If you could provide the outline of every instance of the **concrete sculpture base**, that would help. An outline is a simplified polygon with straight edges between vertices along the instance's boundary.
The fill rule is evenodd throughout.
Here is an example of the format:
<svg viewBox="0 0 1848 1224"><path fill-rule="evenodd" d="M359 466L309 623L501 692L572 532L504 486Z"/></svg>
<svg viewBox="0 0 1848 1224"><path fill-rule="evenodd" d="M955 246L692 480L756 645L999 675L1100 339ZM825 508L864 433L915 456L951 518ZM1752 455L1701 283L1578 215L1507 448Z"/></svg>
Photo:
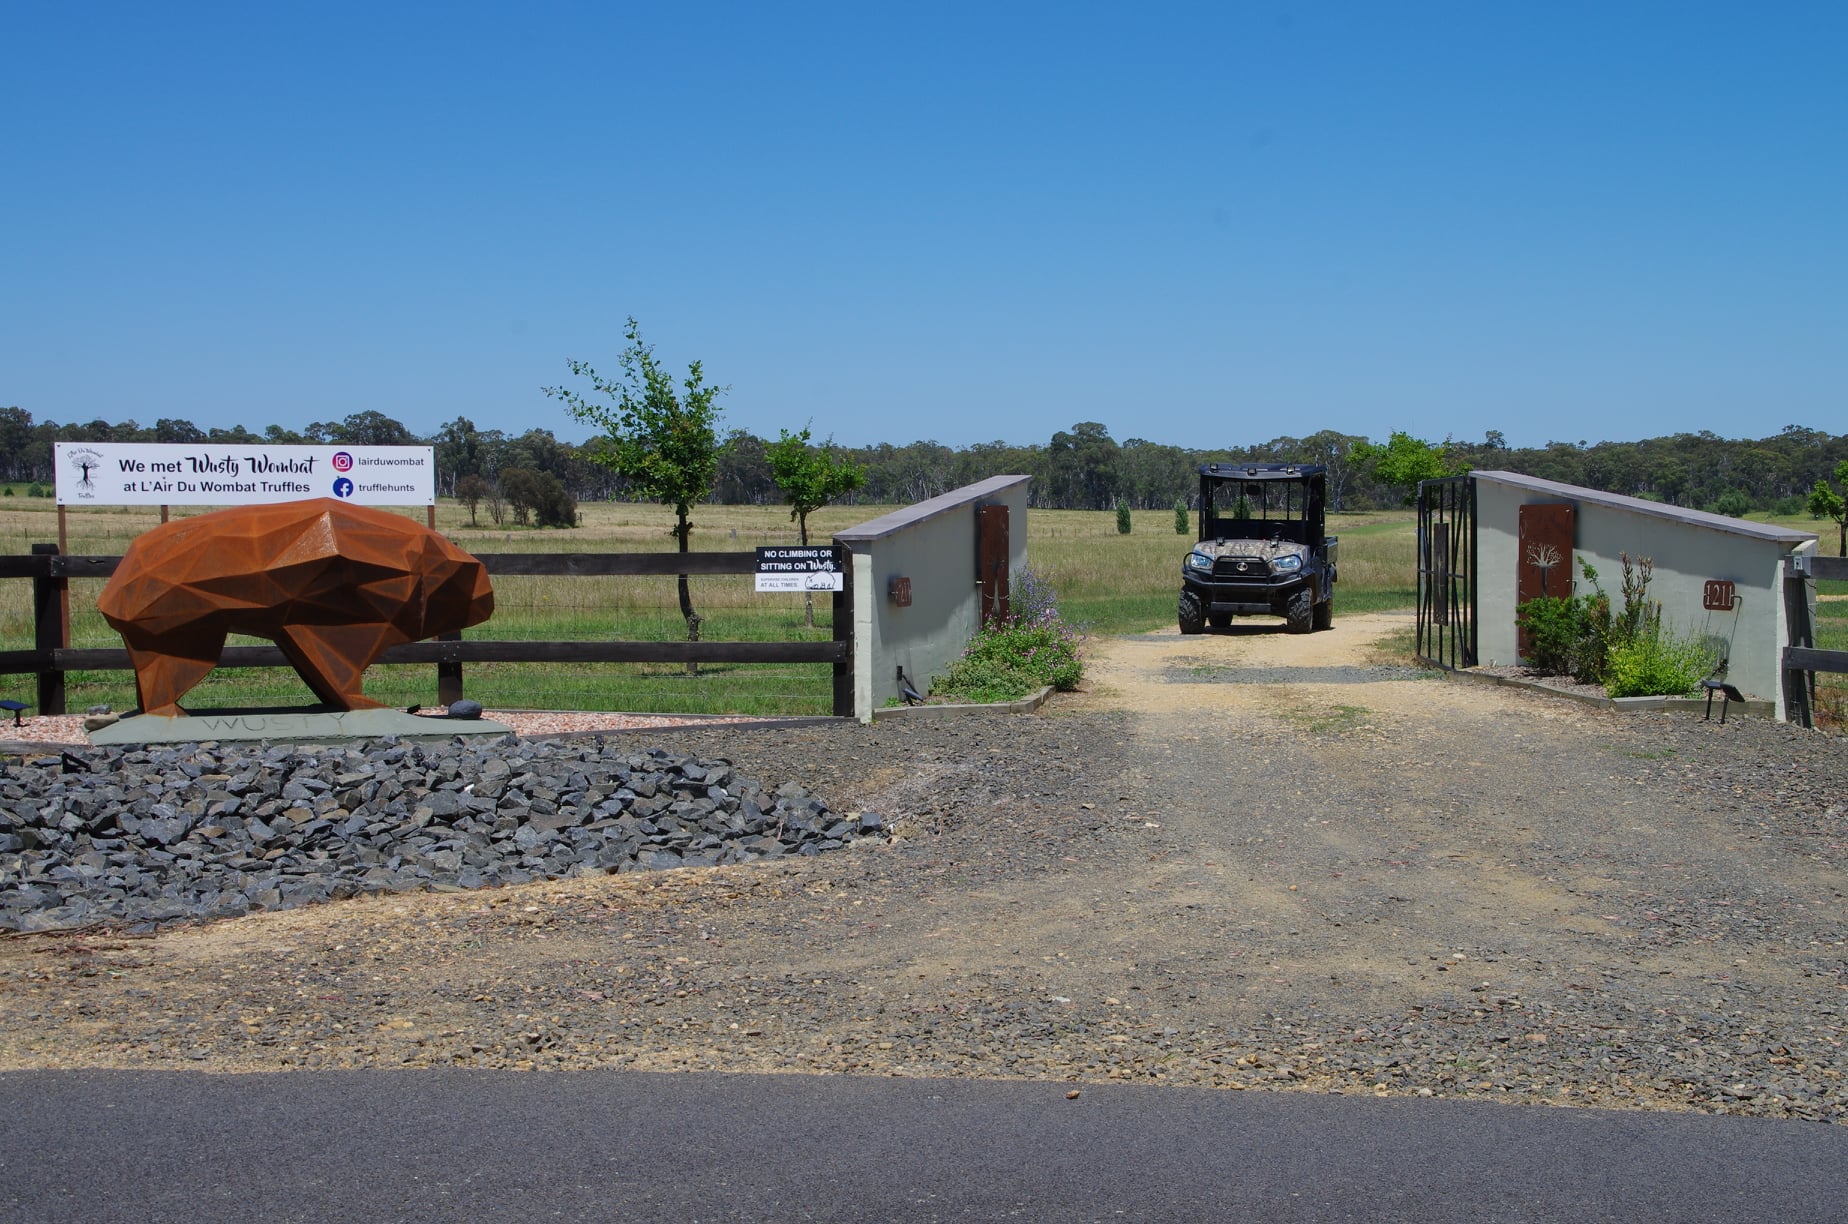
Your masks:
<svg viewBox="0 0 1848 1224"><path fill-rule="evenodd" d="M387 708L344 710L321 707L227 709L176 716L139 714L129 716L88 734L94 746L196 743L210 741L266 741L289 744L321 744L392 737L401 739L446 740L455 736L494 736L512 734L510 726L490 720L418 716Z"/></svg>

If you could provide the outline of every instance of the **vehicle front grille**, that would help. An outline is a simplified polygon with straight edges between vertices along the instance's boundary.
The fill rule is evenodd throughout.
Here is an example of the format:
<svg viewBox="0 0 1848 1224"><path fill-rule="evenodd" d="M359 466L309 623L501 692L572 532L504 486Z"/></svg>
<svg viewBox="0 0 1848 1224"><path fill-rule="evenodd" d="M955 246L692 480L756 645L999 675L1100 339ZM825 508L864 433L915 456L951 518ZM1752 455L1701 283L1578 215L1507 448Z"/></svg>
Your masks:
<svg viewBox="0 0 1848 1224"><path fill-rule="evenodd" d="M1262 580L1269 577L1268 563L1259 558L1247 556L1227 556L1216 559L1212 570L1214 578L1236 580Z"/></svg>

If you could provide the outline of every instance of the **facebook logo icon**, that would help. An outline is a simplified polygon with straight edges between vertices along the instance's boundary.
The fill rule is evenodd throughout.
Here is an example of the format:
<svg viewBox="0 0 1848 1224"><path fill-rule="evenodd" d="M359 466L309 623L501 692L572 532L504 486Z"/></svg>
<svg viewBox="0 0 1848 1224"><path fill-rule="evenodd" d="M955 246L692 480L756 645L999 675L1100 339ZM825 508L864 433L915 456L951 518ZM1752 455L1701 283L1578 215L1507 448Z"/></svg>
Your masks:
<svg viewBox="0 0 1848 1224"><path fill-rule="evenodd" d="M353 494L355 486L352 480L343 476L334 481L332 489L335 496L343 499L348 498Z"/></svg>

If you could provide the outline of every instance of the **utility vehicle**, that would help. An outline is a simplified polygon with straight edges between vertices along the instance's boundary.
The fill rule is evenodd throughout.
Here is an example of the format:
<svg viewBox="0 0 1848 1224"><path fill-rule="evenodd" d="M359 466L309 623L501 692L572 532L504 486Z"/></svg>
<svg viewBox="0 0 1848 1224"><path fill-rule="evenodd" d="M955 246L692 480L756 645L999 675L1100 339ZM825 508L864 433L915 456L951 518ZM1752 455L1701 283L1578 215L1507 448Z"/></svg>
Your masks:
<svg viewBox="0 0 1848 1224"><path fill-rule="evenodd" d="M1284 616L1289 632L1302 633L1331 628L1338 538L1325 535L1326 469L1320 465L1210 463L1199 466L1198 539L1183 564L1178 620L1182 634L1198 634L1208 627L1225 628L1233 616L1255 614Z"/></svg>

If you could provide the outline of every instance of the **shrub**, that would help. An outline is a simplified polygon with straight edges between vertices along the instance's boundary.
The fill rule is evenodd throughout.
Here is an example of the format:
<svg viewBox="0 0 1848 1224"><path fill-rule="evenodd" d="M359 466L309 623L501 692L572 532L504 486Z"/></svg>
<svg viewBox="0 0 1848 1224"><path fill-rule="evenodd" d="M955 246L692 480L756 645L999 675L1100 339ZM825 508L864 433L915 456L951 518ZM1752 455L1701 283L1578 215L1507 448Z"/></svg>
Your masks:
<svg viewBox="0 0 1848 1224"><path fill-rule="evenodd" d="M1654 567L1650 558L1633 559L1621 553L1623 609L1615 615L1594 567L1580 557L1580 569L1591 592L1573 597L1541 597L1523 602L1517 609L1517 622L1527 634L1529 660L1539 671L1552 674L1570 674L1582 682L1603 684L1609 696L1675 695L1690 692L1713 670L1720 652L1700 640L1684 637L1663 624L1661 602L1647 598Z"/></svg>
<svg viewBox="0 0 1848 1224"><path fill-rule="evenodd" d="M1793 517L1806 513L1806 500L1802 497L1793 495L1777 499L1770 510L1772 514L1779 517Z"/></svg>
<svg viewBox="0 0 1848 1224"><path fill-rule="evenodd" d="M1751 498L1742 490L1731 488L1720 495L1715 504L1716 513L1727 516L1743 518L1752 508Z"/></svg>
<svg viewBox="0 0 1848 1224"><path fill-rule="evenodd" d="M1517 609L1517 623L1526 636L1528 657L1531 665L1543 673L1556 674L1571 674L1583 634L1582 600L1574 597L1542 596L1522 602Z"/></svg>
<svg viewBox="0 0 1848 1224"><path fill-rule="evenodd" d="M1609 696L1618 697L1689 694L1715 669L1718 653L1704 641L1682 635L1671 628L1657 624L1652 631L1612 648L1606 670L1605 685Z"/></svg>
<svg viewBox="0 0 1848 1224"><path fill-rule="evenodd" d="M555 475L532 469L513 467L501 471L501 486L507 502L514 512L516 525L526 525L531 519L540 527L575 527L577 523L576 503Z"/></svg>
<svg viewBox="0 0 1848 1224"><path fill-rule="evenodd" d="M1189 514L1185 501L1177 500L1174 506L1174 528L1177 535L1187 536L1190 529Z"/></svg>
<svg viewBox="0 0 1848 1224"><path fill-rule="evenodd" d="M1588 594L1568 597L1542 596L1517 605L1517 624L1527 633L1529 662L1544 674L1570 675L1584 683L1599 683L1614 631L1610 602L1599 584L1596 569L1580 557L1581 573L1592 589Z"/></svg>
<svg viewBox="0 0 1848 1224"><path fill-rule="evenodd" d="M933 686L933 695L980 703L1017 700L1048 684L1061 691L1074 690L1082 679L1081 637L1059 614L1053 587L1031 569L1017 572L1011 585L1012 613L982 629L961 656Z"/></svg>
<svg viewBox="0 0 1848 1224"><path fill-rule="evenodd" d="M1119 534L1130 534L1132 527L1130 509L1126 502L1118 501L1116 508L1116 529Z"/></svg>

